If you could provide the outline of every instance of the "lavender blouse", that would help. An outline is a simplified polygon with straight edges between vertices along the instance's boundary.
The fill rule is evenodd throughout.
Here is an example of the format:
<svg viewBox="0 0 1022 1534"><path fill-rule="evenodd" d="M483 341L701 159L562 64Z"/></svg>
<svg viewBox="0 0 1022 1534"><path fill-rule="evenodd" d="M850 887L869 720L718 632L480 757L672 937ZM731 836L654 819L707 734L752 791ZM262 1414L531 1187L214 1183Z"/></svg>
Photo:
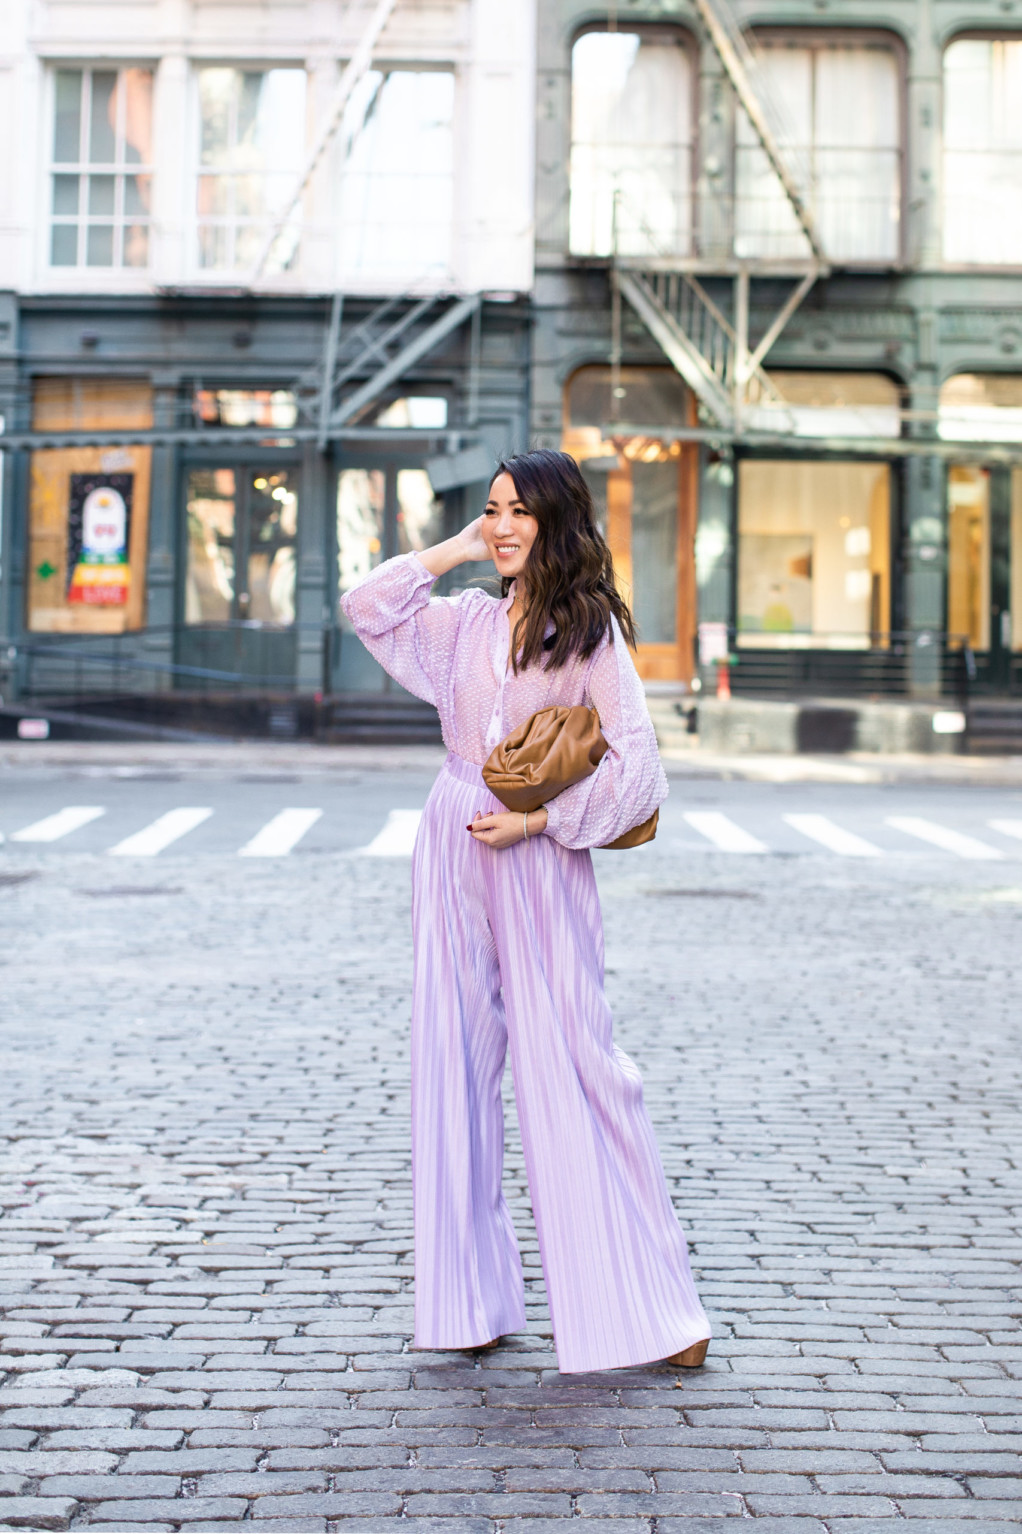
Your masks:
<svg viewBox="0 0 1022 1534"><path fill-rule="evenodd" d="M594 773L549 801L546 833L568 849L602 846L648 818L667 796L668 789L642 687L628 646L616 624L588 660L571 659L557 670L533 664L515 674L508 662L510 635L508 614L515 592L502 600L474 587L447 598L430 597L434 578L414 553L387 560L342 597L342 608L365 647L402 687L437 707L447 749L481 767L496 744L537 710L556 704L595 706L609 749Z"/></svg>

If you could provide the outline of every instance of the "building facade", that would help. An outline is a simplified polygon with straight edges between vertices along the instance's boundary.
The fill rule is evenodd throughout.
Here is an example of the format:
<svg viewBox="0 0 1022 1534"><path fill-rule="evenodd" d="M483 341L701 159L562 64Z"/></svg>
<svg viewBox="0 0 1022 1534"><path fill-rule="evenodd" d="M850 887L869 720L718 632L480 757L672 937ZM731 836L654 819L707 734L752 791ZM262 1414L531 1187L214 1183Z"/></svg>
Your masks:
<svg viewBox="0 0 1022 1534"><path fill-rule="evenodd" d="M9 152L0 166L0 406L4 468L0 603L8 698L250 687L304 693L383 689L383 675L342 623L338 595L379 560L461 523L493 459L526 439L532 247L534 47L532 7L495 0L280 0L109 0L9 0L0 59L0 122Z"/></svg>
<svg viewBox="0 0 1022 1534"><path fill-rule="evenodd" d="M596 7L581 0L551 0L539 8L535 325L530 421L533 440L577 452L604 507L617 565L630 586L642 633L639 665L648 678L685 683L714 654L735 657L732 685L748 690L952 691L965 673L976 688L1019 690L1022 659L1022 12L997 0L889 0L663 0ZM792 200L768 152L772 139L795 186Z"/></svg>
<svg viewBox="0 0 1022 1534"><path fill-rule="evenodd" d="M0 163L0 396L3 512L0 527L0 687L6 698L246 687L302 695L383 691L385 678L342 624L337 597L377 561L467 521L496 457L529 444L564 447L583 463L639 625L642 675L667 689L709 683L728 654L740 690L908 692L1022 691L1022 10L995 0L703 0L353 0L8 0L0 68L0 123L16 151Z"/></svg>

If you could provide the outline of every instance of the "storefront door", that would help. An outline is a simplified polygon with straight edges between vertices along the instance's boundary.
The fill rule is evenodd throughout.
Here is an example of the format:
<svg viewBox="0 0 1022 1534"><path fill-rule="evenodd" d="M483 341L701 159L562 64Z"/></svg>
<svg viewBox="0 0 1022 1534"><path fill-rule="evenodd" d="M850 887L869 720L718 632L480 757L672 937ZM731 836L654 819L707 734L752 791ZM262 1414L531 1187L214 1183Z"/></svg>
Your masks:
<svg viewBox="0 0 1022 1534"><path fill-rule="evenodd" d="M185 476L187 543L182 622L177 649L179 665L224 674L219 677L179 675L179 686L218 689L234 676L267 688L291 686L295 670L295 584L299 500L296 469L292 466L247 463L188 467Z"/></svg>
<svg viewBox="0 0 1022 1534"><path fill-rule="evenodd" d="M424 550L445 537L443 500L435 495L425 470L405 460L382 461L367 459L362 464L348 464L339 471L336 501L336 532L338 589L341 596L384 560L400 554ZM333 656L332 685L335 691L392 691L395 685L356 637L342 612L339 621L339 651Z"/></svg>
<svg viewBox="0 0 1022 1534"><path fill-rule="evenodd" d="M956 463L948 471L948 540L947 627L950 635L969 644L980 660L982 679L996 689L1010 687L1013 654L1022 651L1022 469Z"/></svg>

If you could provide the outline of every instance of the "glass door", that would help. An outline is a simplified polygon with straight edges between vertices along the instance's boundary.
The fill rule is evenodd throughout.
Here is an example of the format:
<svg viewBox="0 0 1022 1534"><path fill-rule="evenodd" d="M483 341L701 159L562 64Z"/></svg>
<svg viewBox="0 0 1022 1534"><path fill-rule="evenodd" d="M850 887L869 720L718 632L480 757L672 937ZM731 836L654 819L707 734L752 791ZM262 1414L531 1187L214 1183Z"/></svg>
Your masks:
<svg viewBox="0 0 1022 1534"><path fill-rule="evenodd" d="M179 676L179 686L217 689L236 677L267 687L291 685L295 668L295 613L298 513L297 471L293 468L251 465L195 466L186 472L186 511L187 545L182 626L178 646L179 664L220 675Z"/></svg>
<svg viewBox="0 0 1022 1534"><path fill-rule="evenodd" d="M427 474L422 468L368 462L362 466L343 467L338 475L336 505L336 531L338 590L341 596L385 559L430 547L444 538L444 500L435 496ZM357 639L342 611L340 615L340 650L333 667L333 689L340 691L390 691L394 685Z"/></svg>

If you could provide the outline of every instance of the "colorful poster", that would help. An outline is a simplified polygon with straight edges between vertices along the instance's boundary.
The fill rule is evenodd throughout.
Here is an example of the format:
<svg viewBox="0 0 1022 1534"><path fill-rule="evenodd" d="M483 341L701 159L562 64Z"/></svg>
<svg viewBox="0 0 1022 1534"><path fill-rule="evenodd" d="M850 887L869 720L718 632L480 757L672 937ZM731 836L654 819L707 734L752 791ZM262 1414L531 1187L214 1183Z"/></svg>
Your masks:
<svg viewBox="0 0 1022 1534"><path fill-rule="evenodd" d="M129 473L70 474L68 519L68 602L103 607L122 607L127 604L130 585L129 542L134 475Z"/></svg>

